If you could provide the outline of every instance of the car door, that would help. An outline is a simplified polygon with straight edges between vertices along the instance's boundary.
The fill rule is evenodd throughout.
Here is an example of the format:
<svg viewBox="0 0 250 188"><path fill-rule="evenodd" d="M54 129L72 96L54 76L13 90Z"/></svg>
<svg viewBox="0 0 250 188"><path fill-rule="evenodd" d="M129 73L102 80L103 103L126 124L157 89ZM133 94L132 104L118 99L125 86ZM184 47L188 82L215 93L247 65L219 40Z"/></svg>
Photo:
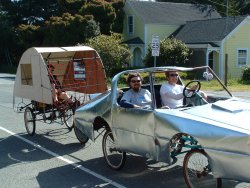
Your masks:
<svg viewBox="0 0 250 188"><path fill-rule="evenodd" d="M112 131L113 131L117 146L123 151L131 152L137 154L144 156L148 158L155 158L155 150L154 131L155 127L154 122L154 112L153 108L151 109L129 108L123 108L117 103L112 106Z"/></svg>

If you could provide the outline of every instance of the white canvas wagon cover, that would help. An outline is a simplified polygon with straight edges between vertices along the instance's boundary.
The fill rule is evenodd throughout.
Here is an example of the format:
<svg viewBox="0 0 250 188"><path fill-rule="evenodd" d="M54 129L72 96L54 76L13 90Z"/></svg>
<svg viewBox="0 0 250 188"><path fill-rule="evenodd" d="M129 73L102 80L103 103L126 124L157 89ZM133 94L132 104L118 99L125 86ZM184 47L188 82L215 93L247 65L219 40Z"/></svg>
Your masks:
<svg viewBox="0 0 250 188"><path fill-rule="evenodd" d="M51 63L55 68L55 73L62 87L66 91L71 91L88 94L101 93L107 90L107 81L103 65L99 55L94 49L87 46L74 46L70 47L43 47L35 48L37 47L30 48L24 52L20 60L16 75L13 94L14 96L28 99L48 104L52 104L52 90L51 83L47 66Z"/></svg>

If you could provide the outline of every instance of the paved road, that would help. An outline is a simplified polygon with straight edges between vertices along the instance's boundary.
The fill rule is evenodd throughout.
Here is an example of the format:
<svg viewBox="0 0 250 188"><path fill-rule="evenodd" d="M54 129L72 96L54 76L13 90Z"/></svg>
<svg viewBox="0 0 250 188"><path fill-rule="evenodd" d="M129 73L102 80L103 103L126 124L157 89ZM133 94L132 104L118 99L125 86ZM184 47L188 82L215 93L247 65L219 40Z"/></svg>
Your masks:
<svg viewBox="0 0 250 188"><path fill-rule="evenodd" d="M1 188L50 187L103 187L107 188L112 187L119 187L117 188L127 187L160 188L171 187L186 188L182 175L182 166L183 156L178 157L178 162L171 166L161 163L157 163L137 156L129 155L124 168L120 171L114 171L108 168L104 162L101 145L101 137L94 143L90 141L85 145L79 144L73 132L69 132L64 125L38 123L36 134L32 137L28 136L25 130L23 120L23 114L13 112L12 105L13 98L12 94L14 78L12 75L4 74L0 74L0 145L0 176ZM231 188L238 187L250 188L250 184L224 180L224 187Z"/></svg>

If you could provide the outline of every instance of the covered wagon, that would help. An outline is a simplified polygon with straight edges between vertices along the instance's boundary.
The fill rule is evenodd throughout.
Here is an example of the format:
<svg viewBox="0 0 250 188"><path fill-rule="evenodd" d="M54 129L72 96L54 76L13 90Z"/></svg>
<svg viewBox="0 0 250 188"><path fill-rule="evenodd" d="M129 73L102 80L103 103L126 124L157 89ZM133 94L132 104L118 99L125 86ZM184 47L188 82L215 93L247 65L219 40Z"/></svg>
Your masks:
<svg viewBox="0 0 250 188"><path fill-rule="evenodd" d="M86 46L73 46L71 47L37 47L30 48L24 52L20 60L16 75L13 94L14 98L14 107L19 112L24 111L24 119L26 128L29 134L33 135L35 131L35 122L40 120L49 122L60 119L70 128L72 128L74 110L80 105L86 102L92 94L102 93L107 90L107 81L104 68L100 56L93 48ZM54 90L62 92L70 99L68 100L63 100L55 101L54 96L56 92ZM53 66L53 72L48 68ZM67 123L70 118L71 123Z"/></svg>

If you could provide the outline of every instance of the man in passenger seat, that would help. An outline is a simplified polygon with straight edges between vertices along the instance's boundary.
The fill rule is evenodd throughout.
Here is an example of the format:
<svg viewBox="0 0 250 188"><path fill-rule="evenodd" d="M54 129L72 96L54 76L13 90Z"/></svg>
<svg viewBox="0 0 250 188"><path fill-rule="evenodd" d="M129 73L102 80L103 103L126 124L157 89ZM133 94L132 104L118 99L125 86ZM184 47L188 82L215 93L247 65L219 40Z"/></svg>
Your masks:
<svg viewBox="0 0 250 188"><path fill-rule="evenodd" d="M130 73L127 78L127 82L130 88L129 90L124 93L122 99L121 97L120 106L127 108L151 108L152 102L151 97L151 93L146 89L141 88L142 82L142 78L140 74L138 73Z"/></svg>

